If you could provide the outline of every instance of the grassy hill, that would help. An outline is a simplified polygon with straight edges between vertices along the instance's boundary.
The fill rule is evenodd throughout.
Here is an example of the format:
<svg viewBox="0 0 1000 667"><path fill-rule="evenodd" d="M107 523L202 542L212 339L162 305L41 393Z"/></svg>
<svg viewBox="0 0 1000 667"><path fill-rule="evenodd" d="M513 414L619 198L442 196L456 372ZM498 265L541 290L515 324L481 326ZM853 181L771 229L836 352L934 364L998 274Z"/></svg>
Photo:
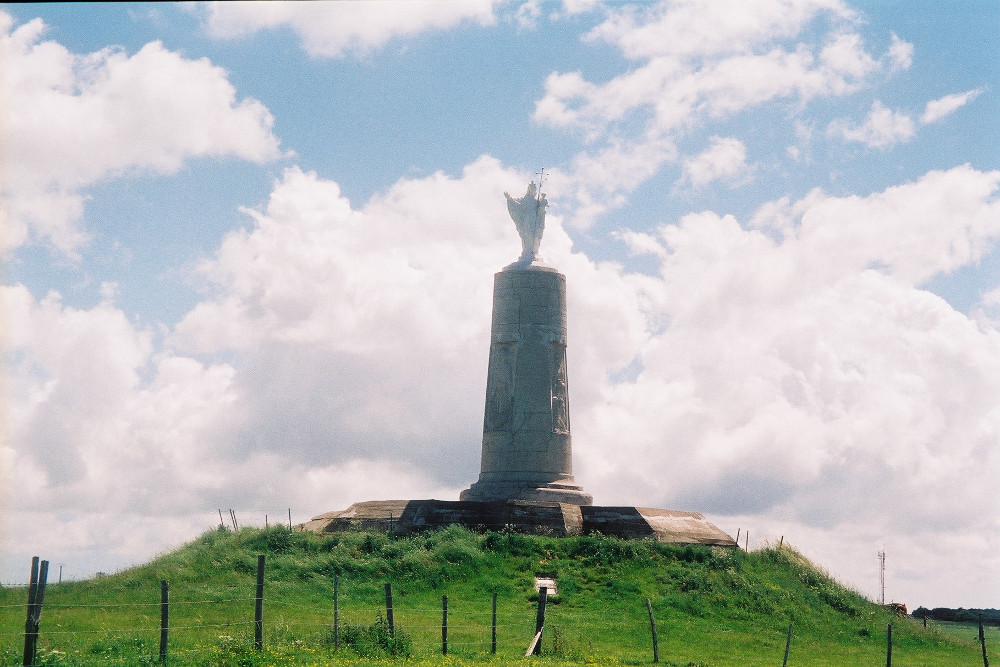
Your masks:
<svg viewBox="0 0 1000 667"><path fill-rule="evenodd" d="M646 599L650 601L657 624L661 665L781 665L789 622L795 625L788 665L885 665L886 624L893 623L893 665L977 665L982 659L976 640L890 613L837 583L788 546L746 552L592 536L560 539L501 533L476 534L453 526L447 530L401 539L367 532L322 536L279 528L211 531L181 548L134 569L91 580L48 585L39 641L39 664L158 664L161 579L170 582L169 665L327 665L380 663L408 658L407 664L550 663L651 664L652 644ZM25 616L25 588L0 589L0 665L20 664ZM523 658L534 631L537 596L533 588L535 575L554 576L559 594L548 602L542 658ZM258 554L266 554L263 652L253 651L255 577ZM387 643L384 583L392 583L396 640ZM448 596L448 656L441 656L442 595ZM492 594L497 593L497 654L491 655ZM338 578L339 648L334 649L334 576Z"/></svg>

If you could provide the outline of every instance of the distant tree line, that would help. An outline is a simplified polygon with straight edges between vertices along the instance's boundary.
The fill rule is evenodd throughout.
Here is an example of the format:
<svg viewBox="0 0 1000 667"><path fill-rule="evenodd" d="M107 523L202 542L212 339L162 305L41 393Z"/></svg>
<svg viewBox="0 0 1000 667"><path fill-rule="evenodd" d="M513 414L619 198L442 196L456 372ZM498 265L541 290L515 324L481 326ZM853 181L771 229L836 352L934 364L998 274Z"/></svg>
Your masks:
<svg viewBox="0 0 1000 667"><path fill-rule="evenodd" d="M940 608L928 609L922 606L912 612L912 618L925 618L933 620L972 623L978 623L981 617L983 624L1000 626L1000 610L992 608L988 609Z"/></svg>

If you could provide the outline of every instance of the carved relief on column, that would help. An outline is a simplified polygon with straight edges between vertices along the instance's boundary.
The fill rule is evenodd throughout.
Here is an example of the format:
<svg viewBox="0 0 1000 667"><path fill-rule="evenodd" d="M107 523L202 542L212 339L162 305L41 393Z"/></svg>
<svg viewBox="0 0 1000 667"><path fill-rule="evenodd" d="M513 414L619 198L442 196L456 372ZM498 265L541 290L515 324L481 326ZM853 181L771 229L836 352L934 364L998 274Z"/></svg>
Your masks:
<svg viewBox="0 0 1000 667"><path fill-rule="evenodd" d="M551 346L553 367L551 375L552 379L551 396L552 432L560 434L568 435L570 431L568 400L566 345L561 343L553 343Z"/></svg>
<svg viewBox="0 0 1000 667"><path fill-rule="evenodd" d="M513 389L514 358L516 346L514 341L495 341L490 350L489 369L486 396L486 406L484 420L484 432L508 430L513 417L514 407L514 400Z"/></svg>

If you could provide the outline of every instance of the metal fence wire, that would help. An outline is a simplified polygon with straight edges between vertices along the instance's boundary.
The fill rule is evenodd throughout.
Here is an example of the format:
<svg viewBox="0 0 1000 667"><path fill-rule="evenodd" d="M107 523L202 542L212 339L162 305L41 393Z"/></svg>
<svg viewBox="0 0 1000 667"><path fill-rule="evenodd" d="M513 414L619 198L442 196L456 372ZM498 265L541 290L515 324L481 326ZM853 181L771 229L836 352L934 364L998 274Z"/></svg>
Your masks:
<svg viewBox="0 0 1000 667"><path fill-rule="evenodd" d="M291 664L294 652L334 655L343 650L385 657L452 655L483 659L496 654L508 658L538 653L586 663L597 646L617 646L617 660L631 664L660 662L660 636L672 629L658 624L653 601L643 598L597 608L561 605L542 588L537 596L485 594L472 598L443 593L438 604L427 604L426 595L415 600L386 582L383 596L365 588L365 594L347 593L340 576L331 577L327 595L303 596L283 582L266 582L264 556L259 556L256 585L250 579L212 590L198 584L161 582L159 592L122 584L106 599L88 599L73 590L76 582L46 586L47 562L35 559L25 601L0 603L0 665L10 665L220 664L258 664L239 657L270 651L276 665L283 654ZM774 659L766 664L797 664L794 659L793 624L759 630L774 634ZM869 642L856 653L859 663L892 667L892 625L885 628L885 645ZM979 632L984 667L989 666L985 634ZM673 628L692 633L683 620L675 619Z"/></svg>

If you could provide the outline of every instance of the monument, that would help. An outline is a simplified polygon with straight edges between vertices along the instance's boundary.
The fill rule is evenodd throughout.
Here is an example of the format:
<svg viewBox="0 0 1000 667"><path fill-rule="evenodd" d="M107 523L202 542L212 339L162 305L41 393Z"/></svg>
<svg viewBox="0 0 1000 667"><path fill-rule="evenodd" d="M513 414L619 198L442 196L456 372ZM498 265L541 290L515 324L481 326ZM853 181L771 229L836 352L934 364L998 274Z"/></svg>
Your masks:
<svg viewBox="0 0 1000 667"><path fill-rule="evenodd" d="M577 505L590 505L593 499L573 482L567 375L566 277L537 256L544 227L546 200L532 181L523 197L517 200L506 193L508 209L522 240L521 258L495 274L492 321L482 446L480 479L460 495L460 500L479 501L518 500L561 502Z"/></svg>
<svg viewBox="0 0 1000 667"><path fill-rule="evenodd" d="M492 320L484 414L480 477L454 501L430 500L394 500L357 502L346 510L321 514L300 527L306 530L329 532L361 528L404 534L458 523L474 529L511 529L526 533L565 536L595 532L627 538L650 538L669 543L737 546L733 539L696 512L636 507L597 507L573 478L568 391L566 277L538 256L544 226L547 201L539 186L531 181L524 196L516 199L505 193L508 210L521 239L522 252L518 259L495 274Z"/></svg>

